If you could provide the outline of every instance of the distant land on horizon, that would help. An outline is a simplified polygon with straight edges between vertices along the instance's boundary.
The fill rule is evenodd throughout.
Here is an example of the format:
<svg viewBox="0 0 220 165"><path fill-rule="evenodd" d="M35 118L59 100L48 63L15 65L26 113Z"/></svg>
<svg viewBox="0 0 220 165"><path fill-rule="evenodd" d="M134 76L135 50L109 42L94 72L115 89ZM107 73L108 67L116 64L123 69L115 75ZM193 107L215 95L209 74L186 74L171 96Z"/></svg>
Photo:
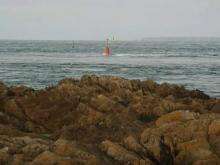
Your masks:
<svg viewBox="0 0 220 165"><path fill-rule="evenodd" d="M175 36L166 37L162 36L163 37L147 37L136 39L119 39L114 41L137 41L154 40L161 40L178 39L220 39L220 36L191 36L193 37L188 36L184 37L186 36L179 36L175 37ZM103 36L103 40L91 39L16 39L18 38L12 39L7 39L3 38L1 39L0 37L0 41L104 41L105 39Z"/></svg>

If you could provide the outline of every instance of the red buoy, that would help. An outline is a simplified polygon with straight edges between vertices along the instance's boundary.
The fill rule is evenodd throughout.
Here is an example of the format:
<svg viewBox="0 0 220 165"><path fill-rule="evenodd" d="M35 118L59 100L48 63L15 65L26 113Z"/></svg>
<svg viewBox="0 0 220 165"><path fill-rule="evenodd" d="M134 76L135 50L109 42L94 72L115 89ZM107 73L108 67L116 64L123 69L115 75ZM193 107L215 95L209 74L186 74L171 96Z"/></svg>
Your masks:
<svg viewBox="0 0 220 165"><path fill-rule="evenodd" d="M109 46L109 42L108 41L110 40L107 39L106 41L106 45L104 50L103 53L104 56L109 56L111 54Z"/></svg>

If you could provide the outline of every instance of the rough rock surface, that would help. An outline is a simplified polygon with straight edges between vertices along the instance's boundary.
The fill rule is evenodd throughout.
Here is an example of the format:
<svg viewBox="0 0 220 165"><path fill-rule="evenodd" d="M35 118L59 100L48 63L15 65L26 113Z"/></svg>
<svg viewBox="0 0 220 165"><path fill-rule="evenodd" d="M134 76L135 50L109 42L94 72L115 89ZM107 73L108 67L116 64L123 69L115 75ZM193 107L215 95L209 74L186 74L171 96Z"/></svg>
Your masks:
<svg viewBox="0 0 220 165"><path fill-rule="evenodd" d="M168 84L158 84L150 80L143 81L137 80L127 80L123 78L110 76L104 76L86 75L79 79L65 79L60 81L58 85L39 90L34 90L25 86L9 87L0 82L0 164L13 165L51 165L56 164L60 165L89 164L119 164L150 165L191 164L195 165L206 164L220 164L220 126L219 99L211 98L199 90L190 91L181 86Z"/></svg>

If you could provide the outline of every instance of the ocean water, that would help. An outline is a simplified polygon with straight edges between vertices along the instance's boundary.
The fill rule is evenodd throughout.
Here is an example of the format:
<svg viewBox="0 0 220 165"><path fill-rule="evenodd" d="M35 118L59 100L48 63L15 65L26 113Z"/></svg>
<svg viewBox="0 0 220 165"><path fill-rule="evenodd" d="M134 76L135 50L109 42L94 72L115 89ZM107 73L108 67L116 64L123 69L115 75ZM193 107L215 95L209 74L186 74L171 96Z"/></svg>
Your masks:
<svg viewBox="0 0 220 165"><path fill-rule="evenodd" d="M153 38L140 41L113 41L110 43L112 51L112 56L108 57L101 56L104 46L104 41L75 41L75 47L72 49L72 41L28 41L6 40L0 40L0 80L9 85L16 85L20 84L29 86L38 89L50 85L55 84L60 80L66 77L79 77L85 74L112 75L124 77L130 79L152 79L159 83L167 82L184 85L187 89L198 89L203 91L213 97L220 97L220 38Z"/></svg>

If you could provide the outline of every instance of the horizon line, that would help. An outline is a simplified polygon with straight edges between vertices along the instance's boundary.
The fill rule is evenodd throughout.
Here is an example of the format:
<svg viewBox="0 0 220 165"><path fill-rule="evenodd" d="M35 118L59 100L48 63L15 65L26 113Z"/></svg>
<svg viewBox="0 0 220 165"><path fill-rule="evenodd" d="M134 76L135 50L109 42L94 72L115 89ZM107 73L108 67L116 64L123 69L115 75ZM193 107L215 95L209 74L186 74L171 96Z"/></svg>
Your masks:
<svg viewBox="0 0 220 165"><path fill-rule="evenodd" d="M140 41L150 39L167 39L184 38L188 39L192 38L190 39L196 38L194 39L205 38L214 38L212 39L216 38L216 39L220 38L220 36L192 36L163 36L159 37L144 37L140 39L120 39L115 41ZM0 41L12 41L10 40L17 41L105 41L104 37L103 40L97 39L20 39L16 38L12 39L3 39L5 38L1 39L0 37Z"/></svg>

